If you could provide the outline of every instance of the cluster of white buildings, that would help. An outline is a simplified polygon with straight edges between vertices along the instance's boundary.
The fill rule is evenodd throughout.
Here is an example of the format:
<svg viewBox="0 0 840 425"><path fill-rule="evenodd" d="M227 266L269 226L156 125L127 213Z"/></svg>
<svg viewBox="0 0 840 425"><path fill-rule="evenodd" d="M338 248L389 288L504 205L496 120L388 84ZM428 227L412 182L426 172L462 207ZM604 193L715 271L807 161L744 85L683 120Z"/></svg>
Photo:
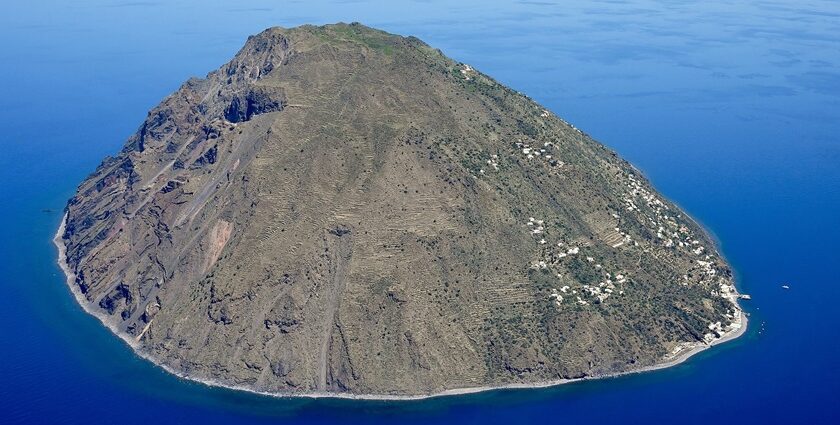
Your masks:
<svg viewBox="0 0 840 425"><path fill-rule="evenodd" d="M564 165L563 161L556 160L552 152L554 145L552 142L544 142L542 146L531 146L528 142L523 142L521 139L514 143L515 148L527 159L541 159L549 162L553 165L558 166Z"/></svg>
<svg viewBox="0 0 840 425"><path fill-rule="evenodd" d="M602 265L596 262L593 256L585 256L586 262L601 275L601 281L592 285L583 285L575 290L568 285L565 285L558 289L552 289L549 298L554 301L556 306L561 307L565 299L581 305L589 305L592 301L603 302L612 295L624 295L623 285L628 282L628 277L624 274L612 274L606 271ZM538 270L549 270L556 266L561 266L565 258L572 256L584 255L580 246L569 245L561 241L552 247L542 251L542 258L534 262L531 267ZM545 221L531 216L525 223L532 235L537 235L541 238L537 241L542 245L547 243L542 236L545 231ZM557 278L562 279L563 275L558 273Z"/></svg>
<svg viewBox="0 0 840 425"><path fill-rule="evenodd" d="M529 217L529 221L526 223L530 230L533 235L539 235L543 233L545 229L544 226L544 220L538 220L533 217Z"/></svg>
<svg viewBox="0 0 840 425"><path fill-rule="evenodd" d="M604 272L604 279L596 285L583 285L582 288L588 295L594 298L597 298L599 302L602 302L614 294L622 295L624 294L624 290L618 288L618 285L622 285L628 282L628 277L622 274L617 274L613 276L609 272ZM596 269L602 269L598 263Z"/></svg>
<svg viewBox="0 0 840 425"><path fill-rule="evenodd" d="M670 209L664 202L644 187L632 174L627 174L628 181L627 186L629 190L623 199L627 212L635 212L643 216L643 221L656 230L656 236L666 248L684 248L694 255L703 256L706 250L685 225L679 225L671 214ZM643 202L648 208L652 215L640 209L637 201Z"/></svg>
<svg viewBox="0 0 840 425"><path fill-rule="evenodd" d="M665 248L679 249L699 258L695 261L696 267L690 272L701 286L717 281L717 287L709 291L711 295L726 298L732 302L732 310L726 314L729 324L724 327L720 321L708 324L709 332L704 334L704 343L709 344L741 326L741 313L737 303L738 294L731 280L720 276L715 260L687 226L678 224L669 207L647 189L632 175L628 173L628 191L623 199L627 211L642 215L643 222L647 222L651 229L656 229L656 235ZM681 285L690 285L692 280L688 274L684 274ZM647 211L640 209L639 204L647 205ZM680 214L675 216L680 219ZM682 349L677 346L676 350Z"/></svg>
<svg viewBox="0 0 840 425"><path fill-rule="evenodd" d="M492 167L495 171L499 171L498 160L498 155L494 154L492 154L490 159L489 159L485 162Z"/></svg>
<svg viewBox="0 0 840 425"><path fill-rule="evenodd" d="M470 81L474 75L475 71L470 65L466 64L462 64L461 70L460 71L463 76L464 76L465 80Z"/></svg>

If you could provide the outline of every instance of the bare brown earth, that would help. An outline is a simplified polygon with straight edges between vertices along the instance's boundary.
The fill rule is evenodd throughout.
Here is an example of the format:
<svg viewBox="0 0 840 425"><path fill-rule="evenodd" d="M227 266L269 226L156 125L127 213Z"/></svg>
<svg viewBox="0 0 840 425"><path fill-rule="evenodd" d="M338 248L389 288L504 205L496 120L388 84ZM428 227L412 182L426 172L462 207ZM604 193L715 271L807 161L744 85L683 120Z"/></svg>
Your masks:
<svg viewBox="0 0 840 425"><path fill-rule="evenodd" d="M250 38L234 59L203 79L191 79L155 108L117 156L107 159L82 184L68 204L63 237L67 269L85 305L147 358L188 377L263 392L422 395L464 388L532 384L621 373L664 365L688 351L720 341L743 328L729 267L698 225L658 193L629 163L537 104L464 64L453 61L417 39L388 34L356 24L271 29Z"/></svg>

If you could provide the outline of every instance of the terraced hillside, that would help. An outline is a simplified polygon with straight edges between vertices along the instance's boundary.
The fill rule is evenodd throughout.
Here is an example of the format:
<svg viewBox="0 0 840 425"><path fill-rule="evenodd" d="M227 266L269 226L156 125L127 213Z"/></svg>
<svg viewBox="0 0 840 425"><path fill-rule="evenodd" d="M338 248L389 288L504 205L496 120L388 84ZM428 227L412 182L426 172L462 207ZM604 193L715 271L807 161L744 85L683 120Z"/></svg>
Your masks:
<svg viewBox="0 0 840 425"><path fill-rule="evenodd" d="M630 164L538 104L467 65L452 60L415 38L396 36L356 24L271 29L250 38L234 59L203 79L191 79L155 108L117 156L106 159L69 200L62 242L74 285L86 306L153 361L192 378L266 392L419 395L460 388L539 382L614 374L656 365L715 341L743 326L729 267L700 227L654 190Z"/></svg>

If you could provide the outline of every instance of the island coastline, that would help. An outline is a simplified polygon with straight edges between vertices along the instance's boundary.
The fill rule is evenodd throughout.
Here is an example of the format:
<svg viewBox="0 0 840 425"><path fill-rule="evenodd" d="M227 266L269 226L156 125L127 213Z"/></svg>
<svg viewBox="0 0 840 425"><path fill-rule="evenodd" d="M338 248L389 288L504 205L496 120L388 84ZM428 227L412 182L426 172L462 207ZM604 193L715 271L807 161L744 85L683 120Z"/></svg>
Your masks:
<svg viewBox="0 0 840 425"><path fill-rule="evenodd" d="M715 346L738 338L746 332L749 319L737 303L738 292L730 294L730 299L738 308L739 318L738 327L727 332L709 343L697 342L685 347L669 359L654 365L612 374L598 375L569 379L561 379L532 383L516 383L494 386L484 386L450 389L434 393L411 395L355 394L328 392L268 392L246 387L227 384L212 380L193 377L159 363L150 355L141 351L139 342L130 336L122 333L108 321L108 317L92 308L75 283L75 274L68 265L66 259L66 247L63 241L66 226L67 214L65 213L53 240L58 251L57 264L64 273L67 286L78 304L84 311L94 317L130 347L136 355L178 378L210 386L246 392L258 395L280 398L325 398L382 401L402 401L421 400L449 396L465 395L497 390L516 389L535 389L551 387L576 382L619 377L634 374L654 371L679 365L699 353Z"/></svg>

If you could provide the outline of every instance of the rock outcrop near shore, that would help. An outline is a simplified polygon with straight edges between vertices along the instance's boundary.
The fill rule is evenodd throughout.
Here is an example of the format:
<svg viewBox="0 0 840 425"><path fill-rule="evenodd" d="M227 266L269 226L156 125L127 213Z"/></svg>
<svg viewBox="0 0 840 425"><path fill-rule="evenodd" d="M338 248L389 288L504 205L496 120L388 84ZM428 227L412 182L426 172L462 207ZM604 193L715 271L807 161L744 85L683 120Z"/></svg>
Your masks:
<svg viewBox="0 0 840 425"><path fill-rule="evenodd" d="M115 157L106 159L80 186L68 204L63 236L66 264L83 303L151 360L191 378L271 393L421 395L462 388L524 384L622 373L662 364L687 349L713 343L743 327L729 267L697 223L657 193L637 170L599 143L523 95L509 89L466 64L455 62L416 38L396 36L355 24L270 29L250 38L233 60L201 79L191 79L158 105Z"/></svg>

